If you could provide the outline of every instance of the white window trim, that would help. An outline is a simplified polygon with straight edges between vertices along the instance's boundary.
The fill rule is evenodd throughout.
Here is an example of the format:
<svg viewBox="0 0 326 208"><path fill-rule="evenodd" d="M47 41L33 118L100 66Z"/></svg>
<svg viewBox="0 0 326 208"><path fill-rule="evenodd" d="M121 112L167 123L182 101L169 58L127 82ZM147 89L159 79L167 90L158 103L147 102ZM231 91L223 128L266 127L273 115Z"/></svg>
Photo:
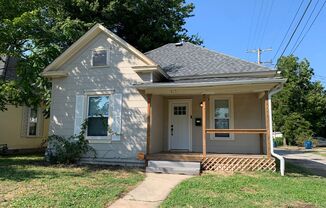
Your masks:
<svg viewBox="0 0 326 208"><path fill-rule="evenodd" d="M99 68L108 67L109 65L109 49L107 48L99 48L91 50L91 67L94 68ZM94 66L93 63L93 58L94 52L98 52L96 51L106 51L106 64L104 65L98 66Z"/></svg>
<svg viewBox="0 0 326 208"><path fill-rule="evenodd" d="M214 113L215 111L214 106L215 108L215 100L228 100L229 102L229 113L230 115L229 128L232 129L234 128L234 108L233 95L212 95L214 96L210 96L210 127L211 129L215 129ZM210 140L218 140L216 141L223 140L228 140L226 141L234 140L234 134L229 134L229 137L215 137L215 134L210 134Z"/></svg>
<svg viewBox="0 0 326 208"><path fill-rule="evenodd" d="M85 119L88 118L89 106L89 99L90 97L107 96L111 96L113 92L114 91L104 91L106 92L87 92L85 93L86 99L85 112L84 117ZM107 136L87 136L87 130L86 128L85 137L87 141L88 139L89 143L111 143L111 136L108 132ZM111 104L109 102L108 117L108 123L109 127L111 126L110 119L111 116L110 107Z"/></svg>
<svg viewBox="0 0 326 208"><path fill-rule="evenodd" d="M37 110L36 114L37 120L36 122L30 122L30 119L32 107L28 107L27 127L27 135L25 136L30 137L39 137L38 133L39 129L39 118L38 113L39 115L39 110L40 109L36 108ZM32 123L36 123L36 134L34 135L30 135L30 124Z"/></svg>

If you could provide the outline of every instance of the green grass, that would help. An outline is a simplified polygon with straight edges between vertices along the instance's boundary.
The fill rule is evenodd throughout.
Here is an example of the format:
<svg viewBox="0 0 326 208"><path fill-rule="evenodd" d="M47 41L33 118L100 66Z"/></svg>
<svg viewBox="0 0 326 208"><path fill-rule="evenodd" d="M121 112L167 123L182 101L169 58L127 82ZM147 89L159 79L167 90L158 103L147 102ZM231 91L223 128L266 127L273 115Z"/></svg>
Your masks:
<svg viewBox="0 0 326 208"><path fill-rule="evenodd" d="M65 166L61 165L51 166L44 163L42 156L26 156L4 157L0 156L0 207L104 207L109 204L134 187L144 178L144 174L140 170L134 169L128 169L108 168L93 166Z"/></svg>
<svg viewBox="0 0 326 208"><path fill-rule="evenodd" d="M288 173L283 177L276 173L238 173L230 175L206 174L202 176L194 177L185 181L180 184L172 191L167 199L163 202L162 207L240 207L316 207L326 207L326 179L310 175L307 170L290 164L286 165Z"/></svg>

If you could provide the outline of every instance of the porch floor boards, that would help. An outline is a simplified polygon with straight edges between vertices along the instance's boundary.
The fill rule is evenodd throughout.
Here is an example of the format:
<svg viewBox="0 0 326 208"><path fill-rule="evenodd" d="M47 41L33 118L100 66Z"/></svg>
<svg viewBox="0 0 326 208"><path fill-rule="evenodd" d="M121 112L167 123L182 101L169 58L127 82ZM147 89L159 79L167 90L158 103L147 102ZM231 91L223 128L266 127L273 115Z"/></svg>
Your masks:
<svg viewBox="0 0 326 208"><path fill-rule="evenodd" d="M202 153L192 152L161 152L159 153L152 153L146 156L147 161L148 160L159 160L178 161L183 161L198 162L202 162ZM247 154L225 154L211 153L207 153L206 157L209 158L221 157L236 158L265 158L266 156L267 155Z"/></svg>

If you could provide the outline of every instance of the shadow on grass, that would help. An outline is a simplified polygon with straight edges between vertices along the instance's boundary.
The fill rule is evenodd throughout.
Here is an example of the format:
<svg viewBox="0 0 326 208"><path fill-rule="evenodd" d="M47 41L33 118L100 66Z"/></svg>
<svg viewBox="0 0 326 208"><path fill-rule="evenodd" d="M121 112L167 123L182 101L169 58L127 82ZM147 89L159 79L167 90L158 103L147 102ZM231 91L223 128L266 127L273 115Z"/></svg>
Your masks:
<svg viewBox="0 0 326 208"><path fill-rule="evenodd" d="M294 161L286 159L285 166L285 175L289 177L326 177L322 174L318 174L318 172L312 172L312 170L308 169L297 164ZM279 172L279 162L280 161L276 160L277 172Z"/></svg>
<svg viewBox="0 0 326 208"><path fill-rule="evenodd" d="M45 162L42 155L20 155L18 156L0 156L0 180L23 181L34 179L47 179L51 178L51 179L63 177L88 177L90 173L97 171L103 170L116 171L126 171L131 173L135 173L143 170L134 168L127 168L119 166L90 165L63 165L61 164L57 165L53 165ZM71 170L75 168L80 168L83 169L77 172Z"/></svg>

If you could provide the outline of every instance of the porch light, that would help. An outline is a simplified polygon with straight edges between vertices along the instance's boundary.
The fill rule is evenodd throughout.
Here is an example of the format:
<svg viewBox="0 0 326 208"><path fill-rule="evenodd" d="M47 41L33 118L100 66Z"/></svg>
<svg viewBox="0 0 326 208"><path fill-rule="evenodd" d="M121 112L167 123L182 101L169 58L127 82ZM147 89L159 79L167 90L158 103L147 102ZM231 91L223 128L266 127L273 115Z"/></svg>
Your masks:
<svg viewBox="0 0 326 208"><path fill-rule="evenodd" d="M203 103L201 101L200 103L200 107L203 107Z"/></svg>

